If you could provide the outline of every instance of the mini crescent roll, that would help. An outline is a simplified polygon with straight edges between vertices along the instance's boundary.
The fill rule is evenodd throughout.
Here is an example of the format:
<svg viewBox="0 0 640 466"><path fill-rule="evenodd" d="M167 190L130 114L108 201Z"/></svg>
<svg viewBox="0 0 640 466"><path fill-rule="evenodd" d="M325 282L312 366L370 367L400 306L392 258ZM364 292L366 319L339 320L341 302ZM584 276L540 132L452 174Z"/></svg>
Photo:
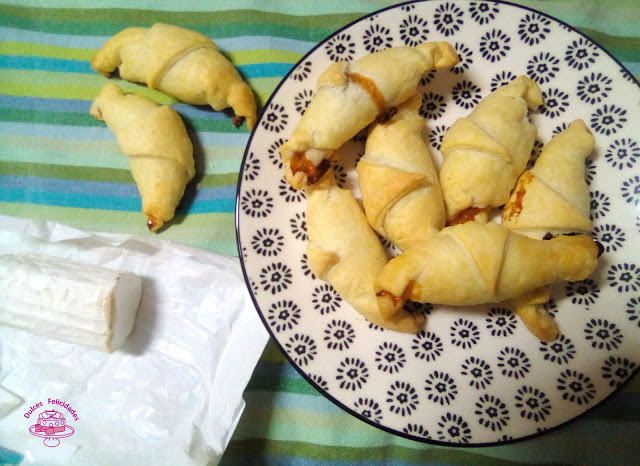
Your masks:
<svg viewBox="0 0 640 466"><path fill-rule="evenodd" d="M351 191L339 188L334 177L333 172L330 168L320 181L306 189L307 202L306 217L308 237L307 256L311 270L320 279L329 282L344 300L369 321L376 325L392 330L411 333L417 333L424 324L424 317L418 314L411 314L401 309L388 319L383 319L378 308L373 288L374 278L389 260L377 236L368 223L357 201Z"/></svg>
<svg viewBox="0 0 640 466"><path fill-rule="evenodd" d="M438 235L427 240L421 245L405 251L389 261L375 279L375 290L383 317L392 315L400 309L406 299L424 303L451 305L471 305L503 301L526 294L538 288L560 281L577 281L587 278L597 267L598 247L592 239L584 235L556 237L550 240L537 240L512 232L505 226L492 222L483 225L476 222L468 222L443 229Z"/></svg>
<svg viewBox="0 0 640 466"><path fill-rule="evenodd" d="M592 227L590 216L590 197L589 188L585 180L585 159L593 151L595 139L582 120L576 120L569 125L567 129L556 135L544 147L533 168L525 172L520 176L512 193L502 212L502 224L513 231L537 239L555 235L572 233L589 234ZM556 338L558 331L554 321L544 308L544 304L549 300L548 286L531 293L508 300L506 304L518 314L534 334L543 341L551 341Z"/></svg>
<svg viewBox="0 0 640 466"><path fill-rule="evenodd" d="M358 181L365 213L370 224L377 232L402 250L421 243L428 237L435 235L445 226L446 216L439 182L430 151L423 138L424 121L418 112L421 102L421 96L417 94L398 107L398 111L389 121L374 123L369 131L364 154L357 166Z"/></svg>
<svg viewBox="0 0 640 466"><path fill-rule="evenodd" d="M528 109L537 109L542 103L542 95L537 83L525 76L519 76L510 83L499 88L480 101L471 114L454 122L444 135L441 147L443 162L439 176L447 211L448 223L453 224L471 220L479 213L485 212L488 208L501 206L506 203L518 177L524 170L529 159L538 130L528 120Z"/></svg>
<svg viewBox="0 0 640 466"><path fill-rule="evenodd" d="M422 76L430 70L449 68L455 65L459 59L453 47L447 42L427 42L412 48L403 46L390 48L367 55L353 62L337 62L329 66L318 79L315 94L289 139L281 147L281 154L285 167L285 178L295 189L299 189L320 179L329 166L328 160L337 149L380 116L384 116L393 108L406 100L415 93Z"/></svg>
<svg viewBox="0 0 640 466"><path fill-rule="evenodd" d="M121 150L128 158L132 174L142 198L142 212L148 216L148 228L154 233L166 222L173 218L175 210L183 195L187 184L195 175L192 144L181 117L169 106L161 106L144 96L125 94L116 84L110 83L105 85L91 106L90 114L96 118L105 121L116 137Z"/></svg>
<svg viewBox="0 0 640 466"><path fill-rule="evenodd" d="M589 188L585 180L585 160L594 149L595 139L582 120L576 120L569 125L567 129L557 134L543 148L533 168L525 172L520 176L514 189L502 212L502 223L512 230L541 240L547 233L555 234L570 233L590 233L592 226L590 215L590 197Z"/></svg>
<svg viewBox="0 0 640 466"><path fill-rule="evenodd" d="M91 68L108 78L117 68L122 79L147 84L150 89L157 89L186 103L197 105L209 105L215 110L219 111L231 107L235 113L234 124L238 128L246 118L248 128L252 129L256 121L256 105L254 95L250 87L242 78L233 64L222 55L214 42L200 33L171 25L158 23L149 28L134 27L125 29L109 39L91 60Z"/></svg>

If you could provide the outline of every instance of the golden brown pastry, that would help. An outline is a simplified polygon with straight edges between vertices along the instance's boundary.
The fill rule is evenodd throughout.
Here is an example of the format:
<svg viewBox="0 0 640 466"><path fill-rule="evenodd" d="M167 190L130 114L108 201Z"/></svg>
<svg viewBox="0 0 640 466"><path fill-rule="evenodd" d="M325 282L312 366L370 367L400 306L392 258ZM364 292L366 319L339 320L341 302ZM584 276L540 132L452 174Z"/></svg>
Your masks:
<svg viewBox="0 0 640 466"><path fill-rule="evenodd" d="M90 114L96 118L105 121L116 137L121 150L127 156L133 177L137 185L142 198L142 212L148 216L148 227L154 233L174 216L175 209L183 196L186 185L195 175L192 144L181 117L169 106L162 106L143 96L124 94L117 85L110 83L105 85L91 106Z"/></svg>
<svg viewBox="0 0 640 466"><path fill-rule="evenodd" d="M533 168L525 172L520 176L514 189L502 212L502 223L512 230L531 237L542 239L548 232L553 235L568 233L590 233L592 226L590 215L590 197L589 188L585 180L585 159L593 150L595 139L582 120L576 120L569 125L567 129L556 135L543 148Z"/></svg>
<svg viewBox="0 0 640 466"><path fill-rule="evenodd" d="M357 166L358 181L365 214L371 226L382 236L388 239L401 250L422 243L427 238L436 234L444 227L446 218L442 194L430 151L423 138L424 121L418 112L421 102L421 95L417 94L399 106L397 112L390 120L373 124L368 135L364 154Z"/></svg>
<svg viewBox="0 0 640 466"><path fill-rule="evenodd" d="M562 281L575 281L587 278L596 269L598 249L594 241L586 235L568 236L559 236L550 240L538 240L514 233L502 225L492 222L483 225L476 222L468 222L446 228L423 244L405 251L391 260L376 277L375 289L382 315L386 317L395 314L406 299L426 303L452 305L471 305L502 301L523 295L551 283Z"/></svg>
<svg viewBox="0 0 640 466"><path fill-rule="evenodd" d="M523 172L530 157L537 131L528 118L528 109L537 109L542 103L542 96L538 85L527 76L520 76L508 84L499 88L479 102L471 114L454 122L444 135L441 148L444 161L439 175L449 223L453 224L471 220L480 215L479 220L486 221L486 209L504 205L519 175Z"/></svg>
<svg viewBox="0 0 640 466"><path fill-rule="evenodd" d="M543 305L549 301L549 290L548 286L543 286L523 295L508 300L504 303L509 307L519 316L531 333L532 333L542 341L547 342L555 340L558 334L558 329L555 321Z"/></svg>
<svg viewBox="0 0 640 466"><path fill-rule="evenodd" d="M289 139L281 146L281 154L285 167L285 178L295 189L299 189L320 179L329 166L329 159L338 148L379 117L385 119L391 110L414 94L423 75L431 70L449 68L455 65L459 59L452 46L445 42L426 42L413 48L404 46L391 48L367 55L353 62L337 62L328 67L318 79L316 91L304 114Z"/></svg>
<svg viewBox="0 0 640 466"><path fill-rule="evenodd" d="M121 78L134 82L146 83L150 89L158 89L184 102L196 105L209 105L215 110L219 111L231 107L235 113L234 124L238 128L246 118L248 128L252 129L256 121L256 105L254 95L250 87L242 78L235 67L219 51L215 43L200 33L175 26L158 23L149 28L134 27L125 29L109 39L91 60L91 66L94 70L107 77L118 68Z"/></svg>
<svg viewBox="0 0 640 466"><path fill-rule="evenodd" d="M589 234L592 226L590 215L590 197L589 188L585 180L585 159L592 152L595 142L593 136L582 120L576 120L565 130L554 136L543 149L533 168L525 172L520 176L508 202L502 211L502 224L512 230L536 239L562 234L576 233ZM535 292L508 300L506 304L514 310L525 322L530 330L543 341L551 341L556 338L558 331L554 321L544 308L544 304L549 300L549 291L546 286Z"/></svg>
<svg viewBox="0 0 640 466"><path fill-rule="evenodd" d="M333 172L330 168L320 181L306 189L307 202L306 217L308 237L307 256L311 270L318 278L331 284L344 300L369 321L376 325L389 329L403 332L416 333L424 325L424 317L400 310L388 319L383 319L380 314L373 289L373 282L376 275L389 260L377 236L368 223L357 201L351 191L339 188L334 177Z"/></svg>

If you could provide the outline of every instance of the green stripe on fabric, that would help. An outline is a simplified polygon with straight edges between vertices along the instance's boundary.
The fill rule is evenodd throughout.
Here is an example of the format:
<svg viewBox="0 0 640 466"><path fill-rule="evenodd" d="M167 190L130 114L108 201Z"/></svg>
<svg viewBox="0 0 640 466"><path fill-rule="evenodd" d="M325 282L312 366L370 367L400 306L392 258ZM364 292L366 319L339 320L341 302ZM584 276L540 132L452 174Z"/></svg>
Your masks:
<svg viewBox="0 0 640 466"><path fill-rule="evenodd" d="M484 456L475 450L461 449L453 449L429 445L423 445L417 442L413 442L409 445L397 445L392 438L386 439L388 444L383 446L358 448L294 441L269 440L261 438L238 440L232 439L227 448L220 464L226 464L237 456L247 458L254 454L262 458L266 456L281 457L305 457L313 460L342 462L346 464L357 461L388 461L392 459L419 464L430 463L488 465L509 465L518 464L513 460L509 460Z"/></svg>
<svg viewBox="0 0 640 466"><path fill-rule="evenodd" d="M65 165L129 170L128 162L119 149L115 139L107 141L97 140L78 140L58 139L51 137L28 136L9 134L0 134L0 160L5 162ZM197 156L197 169L200 173L215 174L238 174L244 153L244 146L204 146L200 152L203 156Z"/></svg>
<svg viewBox="0 0 640 466"><path fill-rule="evenodd" d="M53 125L79 126L86 127L103 127L105 123L95 118L87 113L53 112L40 110L31 110L4 108L2 114L0 121L10 122L33 123L41 123ZM190 119L185 122L190 130L198 132L232 133L245 132L249 130L236 128L226 119Z"/></svg>
<svg viewBox="0 0 640 466"><path fill-rule="evenodd" d="M321 396L318 391L313 388L305 379L273 378L275 377L257 376L254 375L247 386L247 390L259 390L295 393L308 395Z"/></svg>
<svg viewBox="0 0 640 466"><path fill-rule="evenodd" d="M97 74L65 73L59 72L12 70L0 69L0 85L4 94L18 96L26 96L46 98L60 98L78 100L93 100L100 92L103 85L111 81ZM180 102L157 90L151 90L146 86L128 82L120 79L111 80L116 83L127 93L134 93L145 96L161 104L175 104ZM264 105L275 88L282 79L278 77L273 78L263 78L249 79L248 82L256 94L258 106Z"/></svg>
<svg viewBox="0 0 640 466"><path fill-rule="evenodd" d="M97 51L97 49L91 49L69 48L42 44L6 41L0 41L0 54L12 56L32 56L89 61ZM233 52L225 52L225 55L236 65L240 65L260 63L296 63L302 58L303 54L299 53L274 49L257 49L255 50L245 50Z"/></svg>
<svg viewBox="0 0 640 466"><path fill-rule="evenodd" d="M583 33L592 39L597 42L617 58L622 61L627 61L640 62L640 37L624 37L614 36L591 29L580 29Z"/></svg>
<svg viewBox="0 0 640 466"><path fill-rule="evenodd" d="M301 2L297 0L279 0L276 2L264 3L264 7L271 11L297 15L320 14L333 14L337 12L348 13L354 13L382 8L394 2L387 0L351 0L347 2ZM216 12L229 10L229 0L192 0L187 3L170 0L154 0L154 9L161 11L197 11ZM3 3L40 8L68 8L71 3L70 0L5 0ZM109 0L109 5L113 8L122 8L127 9L148 7L148 2L143 0ZM255 8L256 0L234 0L232 5L234 9L238 10Z"/></svg>
<svg viewBox="0 0 640 466"><path fill-rule="evenodd" d="M0 41L0 54L15 56L39 56L62 59L68 59L89 61L96 51L92 49L71 48L56 46L41 44L18 42L4 41Z"/></svg>
<svg viewBox="0 0 640 466"><path fill-rule="evenodd" d="M122 183L134 183L133 177L128 169L116 169L101 167L97 169L93 167L72 166L52 164L41 164L8 162L0 161L0 174L11 175L38 176L38 177L90 181L117 182ZM204 188L226 186L235 186L237 182L238 173L228 173L226 174L205 174L198 182L199 187Z"/></svg>
<svg viewBox="0 0 640 466"><path fill-rule="evenodd" d="M360 17L358 13L332 14L317 16L309 15L297 16L254 9L221 11L217 12L167 12L136 9L44 9L15 6L3 6L3 14L0 18L0 25L27 30L36 29L45 32L97 36L110 36L133 24L143 27L149 27L157 22L165 22L196 30L210 37L216 38L252 35L270 35L291 38L303 37L307 40L319 41L338 28Z"/></svg>

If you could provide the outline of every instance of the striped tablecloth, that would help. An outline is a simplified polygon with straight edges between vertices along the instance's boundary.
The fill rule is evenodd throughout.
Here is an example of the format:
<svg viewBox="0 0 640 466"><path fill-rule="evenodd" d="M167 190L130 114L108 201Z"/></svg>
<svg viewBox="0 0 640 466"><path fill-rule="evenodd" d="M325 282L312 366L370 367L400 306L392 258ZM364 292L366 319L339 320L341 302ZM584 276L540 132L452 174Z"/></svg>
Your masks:
<svg viewBox="0 0 640 466"><path fill-rule="evenodd" d="M83 230L147 235L146 219L140 212L140 200L125 158L120 153L111 131L88 114L91 102L106 81L89 67L89 59L109 37L128 26L149 26L158 21L197 30L212 38L246 77L263 106L281 79L302 56L329 34L365 14L396 3L383 0L360 0L325 2L294 0L192 0L188 2L133 0L94 2L87 0L2 0L0 7L0 213L27 218L54 220ZM272 343L268 345L245 392L247 407L221 463L313 464L318 463L432 463L497 464L510 462L632 464L640 460L640 381L636 378L617 395L559 431L531 440L505 446L469 449L426 445L397 437L355 419L321 396L290 366ZM234 220L236 181L249 134L245 127L234 129L228 116L178 103L162 93L121 81L122 89L146 95L161 103L169 103L186 118L191 134L197 134L200 180L190 187L171 227L161 233L162 237L237 257ZM572 25L596 41L618 58L637 78L640 74L640 2L636 0L522 0L514 2L542 11Z"/></svg>

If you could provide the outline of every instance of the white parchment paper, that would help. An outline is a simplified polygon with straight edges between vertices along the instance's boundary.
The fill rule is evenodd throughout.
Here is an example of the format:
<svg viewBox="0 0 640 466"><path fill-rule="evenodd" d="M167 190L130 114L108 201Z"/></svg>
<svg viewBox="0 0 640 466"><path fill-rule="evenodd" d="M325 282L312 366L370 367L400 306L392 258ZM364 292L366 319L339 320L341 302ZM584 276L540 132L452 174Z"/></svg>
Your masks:
<svg viewBox="0 0 640 466"><path fill-rule="evenodd" d="M143 293L134 329L120 350L110 355L10 328L0 328L0 447L22 454L24 464L215 464L221 458L244 408L243 393L268 337L247 292L238 259L163 240L154 237L88 233L55 223L0 216L0 253L35 252L132 272L142 277ZM44 408L62 412L74 432L56 447L49 447L28 431ZM27 417L28 410L39 402L44 404ZM78 419L74 419L69 409L74 409Z"/></svg>

